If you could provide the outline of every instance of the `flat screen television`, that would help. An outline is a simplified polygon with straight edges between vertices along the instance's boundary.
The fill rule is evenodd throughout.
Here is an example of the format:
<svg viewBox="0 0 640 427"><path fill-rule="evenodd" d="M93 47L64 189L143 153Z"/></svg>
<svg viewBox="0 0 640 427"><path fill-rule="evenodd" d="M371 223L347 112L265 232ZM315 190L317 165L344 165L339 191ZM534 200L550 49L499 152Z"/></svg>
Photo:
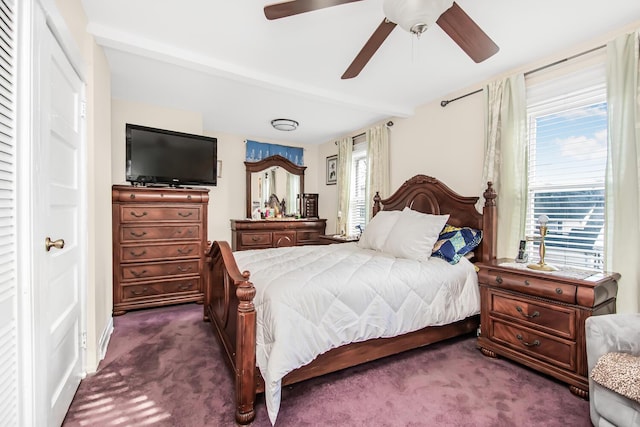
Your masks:
<svg viewBox="0 0 640 427"><path fill-rule="evenodd" d="M157 184L174 186L191 185L202 185L215 186L217 178L217 142L216 138L148 127L126 123L126 180L134 184L147 185Z"/></svg>

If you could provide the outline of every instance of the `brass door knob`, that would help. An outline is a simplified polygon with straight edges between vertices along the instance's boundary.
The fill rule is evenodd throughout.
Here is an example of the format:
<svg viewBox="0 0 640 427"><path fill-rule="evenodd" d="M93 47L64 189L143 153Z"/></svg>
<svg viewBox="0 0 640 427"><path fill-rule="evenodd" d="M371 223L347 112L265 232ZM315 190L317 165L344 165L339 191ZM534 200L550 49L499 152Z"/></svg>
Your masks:
<svg viewBox="0 0 640 427"><path fill-rule="evenodd" d="M54 241L51 240L50 237L46 237L45 240L45 248L47 252L53 247L60 249L64 248L65 243L63 239L58 239Z"/></svg>

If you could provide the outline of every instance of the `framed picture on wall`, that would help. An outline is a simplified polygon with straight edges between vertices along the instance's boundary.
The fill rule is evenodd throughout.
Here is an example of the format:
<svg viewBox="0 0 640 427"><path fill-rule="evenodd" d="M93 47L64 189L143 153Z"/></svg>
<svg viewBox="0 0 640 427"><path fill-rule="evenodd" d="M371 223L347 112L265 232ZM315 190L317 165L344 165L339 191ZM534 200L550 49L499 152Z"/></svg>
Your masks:
<svg viewBox="0 0 640 427"><path fill-rule="evenodd" d="M337 155L333 155L326 158L326 185L335 185L337 182Z"/></svg>

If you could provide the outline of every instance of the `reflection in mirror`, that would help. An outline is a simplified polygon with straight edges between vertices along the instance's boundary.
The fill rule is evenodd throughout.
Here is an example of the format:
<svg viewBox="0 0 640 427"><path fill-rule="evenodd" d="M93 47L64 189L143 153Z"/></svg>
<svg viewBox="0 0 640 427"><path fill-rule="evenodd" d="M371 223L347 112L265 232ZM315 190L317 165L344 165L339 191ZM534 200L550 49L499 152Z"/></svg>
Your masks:
<svg viewBox="0 0 640 427"><path fill-rule="evenodd" d="M292 217L296 216L298 207L297 197L304 192L304 176L305 166L298 166L281 156L275 155L256 162L245 162L246 172L246 209L247 218L252 218L255 210L267 207L276 208L278 213L283 216Z"/></svg>
<svg viewBox="0 0 640 427"><path fill-rule="evenodd" d="M251 210L252 212L259 208L270 207L275 208L274 203L274 195L278 204L277 208L283 215L290 216L294 216L298 213L296 200L299 193L300 195L300 177L289 172L279 166L275 166L263 171L251 173Z"/></svg>

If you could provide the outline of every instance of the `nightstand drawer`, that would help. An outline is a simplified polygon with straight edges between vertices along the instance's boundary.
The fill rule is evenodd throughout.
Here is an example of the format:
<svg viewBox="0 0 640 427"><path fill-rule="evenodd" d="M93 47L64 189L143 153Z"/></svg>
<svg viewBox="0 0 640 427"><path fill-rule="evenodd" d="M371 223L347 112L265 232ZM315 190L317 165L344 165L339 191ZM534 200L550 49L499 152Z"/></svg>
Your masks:
<svg viewBox="0 0 640 427"><path fill-rule="evenodd" d="M481 272L479 278L482 283L486 283L499 288L509 289L526 294L547 298L572 304L576 304L576 287L570 284L560 283L550 280L549 281L532 277L506 273L490 270L486 273Z"/></svg>
<svg viewBox="0 0 640 427"><path fill-rule="evenodd" d="M575 371L576 355L576 343L551 336L543 333L539 333L528 328L511 325L496 319L492 319L490 325L492 340L511 348L517 351L539 359L554 365L571 371Z"/></svg>
<svg viewBox="0 0 640 427"><path fill-rule="evenodd" d="M491 315L501 315L507 317L531 327L541 329L548 333L570 339L575 339L575 310L541 302L529 300L525 298L516 298L509 295L503 295L491 292Z"/></svg>

